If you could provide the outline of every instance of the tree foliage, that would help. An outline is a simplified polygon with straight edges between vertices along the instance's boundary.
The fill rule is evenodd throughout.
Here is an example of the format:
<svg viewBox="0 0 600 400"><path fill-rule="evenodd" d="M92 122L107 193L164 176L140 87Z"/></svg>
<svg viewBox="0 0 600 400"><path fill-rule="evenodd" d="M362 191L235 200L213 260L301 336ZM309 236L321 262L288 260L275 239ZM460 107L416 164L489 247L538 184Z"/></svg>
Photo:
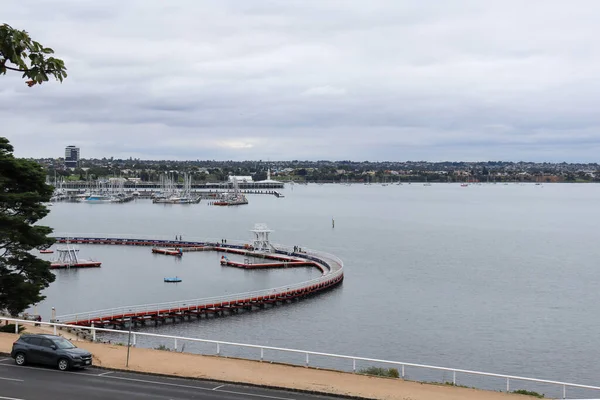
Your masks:
<svg viewBox="0 0 600 400"><path fill-rule="evenodd" d="M49 269L50 263L36 257L31 250L49 247L55 241L47 235L53 231L48 227L34 224L48 214L48 210L43 203L49 201L54 189L45 183L45 173L42 167L34 161L14 158L13 149L7 138L0 137L0 312L7 312L13 315L17 315L31 305L37 303L45 298L40 292L56 279ZM29 87L48 81L50 75L61 81L67 76L64 61L50 56L54 51L31 39L27 32L17 30L3 23L0 27L0 75L4 75L9 71L21 71Z"/></svg>
<svg viewBox="0 0 600 400"><path fill-rule="evenodd" d="M45 173L41 166L33 161L15 158L12 153L13 149L6 138L0 138L0 310L7 310L11 315L15 315L45 298L39 293L55 279L49 268L49 263L36 257L31 251L37 248L47 248L55 241L47 236L53 231L50 227L32 225L48 214L48 210L43 203L49 201L53 191L52 187L45 183Z"/></svg>
<svg viewBox="0 0 600 400"><path fill-rule="evenodd" d="M52 48L45 47L30 38L29 34L25 31L17 30L6 24L0 25L0 75L4 75L9 71L23 72L22 78L30 78L26 82L29 87L42 83L49 80L49 76L54 76L57 80L62 82L67 76L66 69L63 60L50 56L55 53Z"/></svg>

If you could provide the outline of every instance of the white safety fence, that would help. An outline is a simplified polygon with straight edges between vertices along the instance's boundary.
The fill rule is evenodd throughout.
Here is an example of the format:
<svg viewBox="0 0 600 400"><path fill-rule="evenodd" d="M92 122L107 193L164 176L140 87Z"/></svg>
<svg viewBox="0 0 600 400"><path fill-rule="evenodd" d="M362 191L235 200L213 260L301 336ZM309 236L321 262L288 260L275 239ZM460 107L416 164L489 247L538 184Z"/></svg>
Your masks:
<svg viewBox="0 0 600 400"><path fill-rule="evenodd" d="M118 330L102 328L78 326L47 322L35 322L19 319L0 317L0 322L4 321L15 325L15 333L19 332L19 326L37 324L54 328L54 334L58 334L58 330L62 328L81 330L88 330L92 336L92 340L96 341L98 332L103 332L127 336L131 334L129 345L136 346L138 337L148 337L171 341L176 352L186 342L194 342L215 345L215 355L221 356L222 349L226 346L249 349L254 349L260 356L259 361L266 361L265 356L266 350L299 355L303 355L305 360L304 365L309 368L311 357L322 357L348 361L352 366L352 372L357 373L357 361L373 364L382 364L400 369L399 377L405 379L405 372L407 368L416 368L437 371L444 371L452 374L451 385L459 385L458 375L474 376L504 379L506 384L505 388L508 393L516 382L527 382L552 385L562 390L562 398L567 399L567 388L578 389L586 389L592 391L600 391L600 386L596 386L510 375L436 366L404 362L335 354L294 349L212 340L141 332L130 332L126 330Z"/></svg>

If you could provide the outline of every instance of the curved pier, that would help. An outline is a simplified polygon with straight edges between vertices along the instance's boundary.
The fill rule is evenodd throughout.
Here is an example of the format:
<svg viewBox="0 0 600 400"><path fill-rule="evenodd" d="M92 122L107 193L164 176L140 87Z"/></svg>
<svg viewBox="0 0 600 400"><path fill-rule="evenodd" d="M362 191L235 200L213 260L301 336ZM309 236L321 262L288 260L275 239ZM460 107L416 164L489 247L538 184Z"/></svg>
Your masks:
<svg viewBox="0 0 600 400"><path fill-rule="evenodd" d="M273 244L273 251L269 253L255 251L250 243L238 241L230 241L226 244L213 241L192 240L188 241L159 239L155 238L125 237L121 235L117 237L84 235L72 237L54 237L59 243L138 246L147 246L167 248L181 248L183 252L190 251L216 251L274 260L280 263L303 262L307 265L319 268L323 272L320 277L310 280L286 286L224 296L133 306L127 306L88 312L57 316L55 320L68 324L84 326L109 326L122 327L129 323L140 324L182 320L188 318L236 313L241 309L250 310L310 296L334 287L343 281L343 261L337 257L324 252L304 249L297 251L292 247Z"/></svg>

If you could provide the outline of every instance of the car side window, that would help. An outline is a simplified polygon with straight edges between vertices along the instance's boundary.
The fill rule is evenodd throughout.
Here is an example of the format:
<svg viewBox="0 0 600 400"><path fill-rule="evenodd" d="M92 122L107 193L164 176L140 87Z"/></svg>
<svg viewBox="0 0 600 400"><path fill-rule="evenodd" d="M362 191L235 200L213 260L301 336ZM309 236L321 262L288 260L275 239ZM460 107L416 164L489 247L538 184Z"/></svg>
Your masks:
<svg viewBox="0 0 600 400"><path fill-rule="evenodd" d="M27 338L27 343L31 344L32 345L40 346L42 341L42 339L37 337L30 337L32 338Z"/></svg>
<svg viewBox="0 0 600 400"><path fill-rule="evenodd" d="M41 344L43 347L47 347L50 348L53 344L53 342L48 339L43 339Z"/></svg>

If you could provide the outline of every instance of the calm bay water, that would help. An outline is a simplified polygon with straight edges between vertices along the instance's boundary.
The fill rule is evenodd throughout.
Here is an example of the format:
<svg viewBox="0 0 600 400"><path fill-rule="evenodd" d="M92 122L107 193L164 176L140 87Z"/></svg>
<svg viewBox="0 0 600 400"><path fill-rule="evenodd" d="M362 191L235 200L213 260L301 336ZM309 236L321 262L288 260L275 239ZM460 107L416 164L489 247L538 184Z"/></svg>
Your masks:
<svg viewBox="0 0 600 400"><path fill-rule="evenodd" d="M282 200L272 196L250 195L250 205L238 207L211 207L203 203L196 205L160 205L142 200L126 204L100 204L56 203L43 223L62 233L118 233L250 240L250 230L256 222L265 222L273 229L272 242L309 247L338 255L345 261L345 280L342 286L323 295L286 306L258 312L206 321L144 328L152 332L310 350L578 382L598 385L600 348L598 306L600 302L598 262L600 255L596 232L600 222L600 185L587 184L505 185L485 185L463 188L456 184L406 185L399 186L331 185L286 186ZM62 314L126 305L204 297L283 285L317 277L317 270L247 271L220 267L217 254L185 254L181 260L150 254L150 249L112 246L79 246L81 255L103 261L102 269L57 272L57 280L46 290L47 300L38 307L46 320L53 305ZM179 275L185 280L179 285L163 284L162 277ZM451 376L439 376L433 378L451 380Z"/></svg>

